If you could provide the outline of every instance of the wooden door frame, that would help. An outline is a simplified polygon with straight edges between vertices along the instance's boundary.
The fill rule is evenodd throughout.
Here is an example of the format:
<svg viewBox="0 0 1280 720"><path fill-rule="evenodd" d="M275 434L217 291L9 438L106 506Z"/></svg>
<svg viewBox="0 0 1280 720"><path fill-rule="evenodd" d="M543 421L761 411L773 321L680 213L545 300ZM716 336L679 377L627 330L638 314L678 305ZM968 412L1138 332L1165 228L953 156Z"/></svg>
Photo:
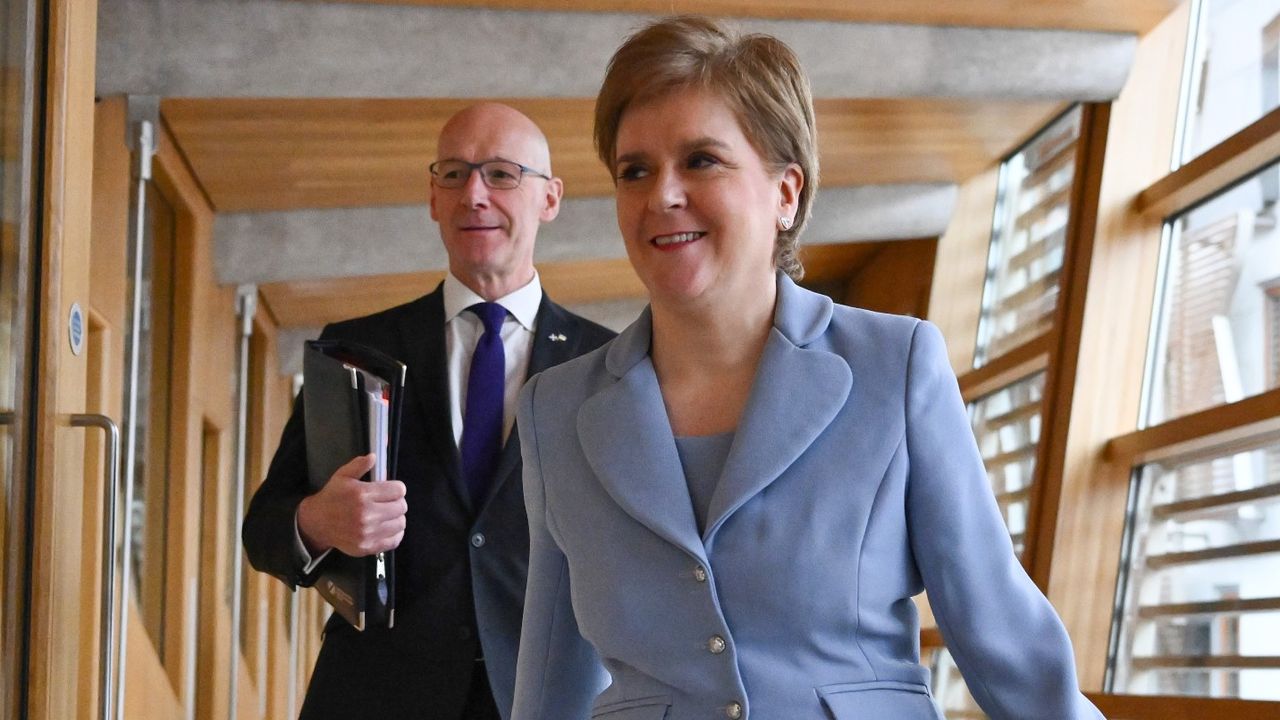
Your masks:
<svg viewBox="0 0 1280 720"><path fill-rule="evenodd" d="M82 637L79 620L86 601L82 589L81 564L84 489L82 485L86 430L69 426L69 415L86 411L87 357L73 353L68 338L68 315L73 302L87 306L89 232L91 224L93 141L93 112L97 18L97 0L50 0L46 6L44 141L40 262L37 331L33 512L30 534L31 563L28 644L28 716L34 720L59 720L91 716L94 705L82 706L76 691L81 653L98 651L97 637Z"/></svg>

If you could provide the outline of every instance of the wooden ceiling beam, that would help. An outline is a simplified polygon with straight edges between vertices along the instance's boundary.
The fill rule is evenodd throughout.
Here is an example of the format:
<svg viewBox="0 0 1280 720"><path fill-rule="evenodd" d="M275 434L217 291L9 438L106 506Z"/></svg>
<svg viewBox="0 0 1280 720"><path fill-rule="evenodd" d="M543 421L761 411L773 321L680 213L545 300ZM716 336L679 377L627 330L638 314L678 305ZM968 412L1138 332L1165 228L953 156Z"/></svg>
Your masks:
<svg viewBox="0 0 1280 720"><path fill-rule="evenodd" d="M767 0L469 0L465 3L460 0L341 0L375 4L483 7L495 9L555 11L625 12L661 15L682 13L789 20L824 20L828 21L982 27L1082 30L1146 33L1174 10L1179 0L967 0L963 2L938 2L934 0Z"/></svg>
<svg viewBox="0 0 1280 720"><path fill-rule="evenodd" d="M220 212L424 204L428 197L427 167L435 155L434 140L447 118L475 100L463 99L167 99L162 102L163 116ZM816 101L823 187L907 183L959 183L989 167L1062 109L1062 102L919 98L915 99L826 99ZM553 99L504 99L536 120L549 138L555 174L564 179L568 197L609 196L613 191L612 179L595 155L591 140L593 98Z"/></svg>

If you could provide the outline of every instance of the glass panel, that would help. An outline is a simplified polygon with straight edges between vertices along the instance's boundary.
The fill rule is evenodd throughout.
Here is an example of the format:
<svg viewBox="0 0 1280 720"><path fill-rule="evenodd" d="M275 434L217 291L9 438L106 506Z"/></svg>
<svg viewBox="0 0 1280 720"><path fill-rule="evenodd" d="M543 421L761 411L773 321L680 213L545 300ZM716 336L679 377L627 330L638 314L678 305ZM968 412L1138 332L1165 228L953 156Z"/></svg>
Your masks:
<svg viewBox="0 0 1280 720"><path fill-rule="evenodd" d="M1280 105L1280 0L1203 0L1194 48L1195 56L1187 103L1181 160L1185 163L1226 139Z"/></svg>
<svg viewBox="0 0 1280 720"><path fill-rule="evenodd" d="M987 718L969 692L960 672L948 650L940 647L934 654L932 661L932 685L931 690L936 704L947 720L966 720Z"/></svg>
<svg viewBox="0 0 1280 720"><path fill-rule="evenodd" d="M1152 464L1140 468L1137 495L1116 665L1116 692L1135 694L1188 695L1280 701L1280 463L1275 442L1245 451L1177 464Z"/></svg>
<svg viewBox="0 0 1280 720"><path fill-rule="evenodd" d="M1160 303L1153 359L1149 372L1146 424L1154 424L1226 402L1239 400L1276 386L1276 378L1267 371L1267 286L1280 277L1280 232L1277 228L1275 203L1267 200L1267 177L1274 177L1278 167L1274 165L1172 220L1164 261L1163 296Z"/></svg>
<svg viewBox="0 0 1280 720"><path fill-rule="evenodd" d="M996 204L975 361L976 367L1047 330L1052 322L1058 294L1075 168L1075 149L1080 130L1081 112L1078 105L1038 134L1026 147L1003 164Z"/></svg>
<svg viewBox="0 0 1280 720"><path fill-rule="evenodd" d="M19 717L23 699L22 675L25 664L22 629L27 591L23 576L28 551L25 521L29 500L26 481L30 474L30 459L26 450L32 420L29 416L25 390L34 358L31 329L33 300L32 263L36 253L33 220L33 175L36 111L33 58L39 53L34 5L26 0L0 0L0 542L4 545L0 555L0 717Z"/></svg>
<svg viewBox="0 0 1280 720"><path fill-rule="evenodd" d="M166 594L169 498L168 486L170 453L170 360L173 341L173 237L175 225L174 211L160 192L149 184L146 201L149 219L142 261L144 271L139 342L140 354L138 373L137 442L134 462L131 559L135 597L145 627L162 662L165 658L165 606Z"/></svg>
<svg viewBox="0 0 1280 720"><path fill-rule="evenodd" d="M1045 375L1040 372L981 398L970 405L970 415L978 445L995 495L1018 556L1022 556L1025 547L1025 536L1041 423L1041 404Z"/></svg>

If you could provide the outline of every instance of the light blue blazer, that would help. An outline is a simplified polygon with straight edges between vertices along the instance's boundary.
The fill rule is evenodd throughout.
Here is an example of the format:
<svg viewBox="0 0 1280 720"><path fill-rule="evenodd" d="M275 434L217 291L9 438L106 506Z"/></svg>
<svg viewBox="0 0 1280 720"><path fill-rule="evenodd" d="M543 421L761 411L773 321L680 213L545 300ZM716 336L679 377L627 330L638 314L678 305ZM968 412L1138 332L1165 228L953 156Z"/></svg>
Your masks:
<svg viewBox="0 0 1280 720"><path fill-rule="evenodd" d="M514 720L701 720L738 717L771 720L938 720L918 650L918 617L911 598L926 588L943 635L980 706L995 720L1101 718L1078 690L1070 641L1053 609L1018 563L996 507L939 330L926 322L839 306L779 275L775 322L708 514L705 531L700 535L649 352L652 322L648 311L609 345L537 375L523 390L519 412L531 551L513 714Z"/></svg>

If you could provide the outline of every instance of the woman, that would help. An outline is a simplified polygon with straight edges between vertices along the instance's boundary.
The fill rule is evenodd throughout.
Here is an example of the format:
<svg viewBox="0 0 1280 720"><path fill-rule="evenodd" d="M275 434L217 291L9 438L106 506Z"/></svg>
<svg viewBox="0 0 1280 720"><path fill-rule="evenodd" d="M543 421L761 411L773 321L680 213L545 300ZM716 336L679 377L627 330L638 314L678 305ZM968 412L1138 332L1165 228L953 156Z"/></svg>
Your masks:
<svg viewBox="0 0 1280 720"><path fill-rule="evenodd" d="M635 323L605 348L540 374L526 386L519 411L532 550L514 708L514 720L682 720L698 718L937 720L918 655L918 623L911 597L926 587L945 638L982 708L998 719L1101 717L1077 690L1069 641L1056 615L1019 565L998 514L938 331L926 322L846 308L798 286L797 236L808 217L817 179L815 130L808 84L791 50L772 37L734 37L706 18L677 18L656 23L628 39L612 59L596 107L597 150L616 178L618 219L630 261L650 292L651 305Z"/></svg>

